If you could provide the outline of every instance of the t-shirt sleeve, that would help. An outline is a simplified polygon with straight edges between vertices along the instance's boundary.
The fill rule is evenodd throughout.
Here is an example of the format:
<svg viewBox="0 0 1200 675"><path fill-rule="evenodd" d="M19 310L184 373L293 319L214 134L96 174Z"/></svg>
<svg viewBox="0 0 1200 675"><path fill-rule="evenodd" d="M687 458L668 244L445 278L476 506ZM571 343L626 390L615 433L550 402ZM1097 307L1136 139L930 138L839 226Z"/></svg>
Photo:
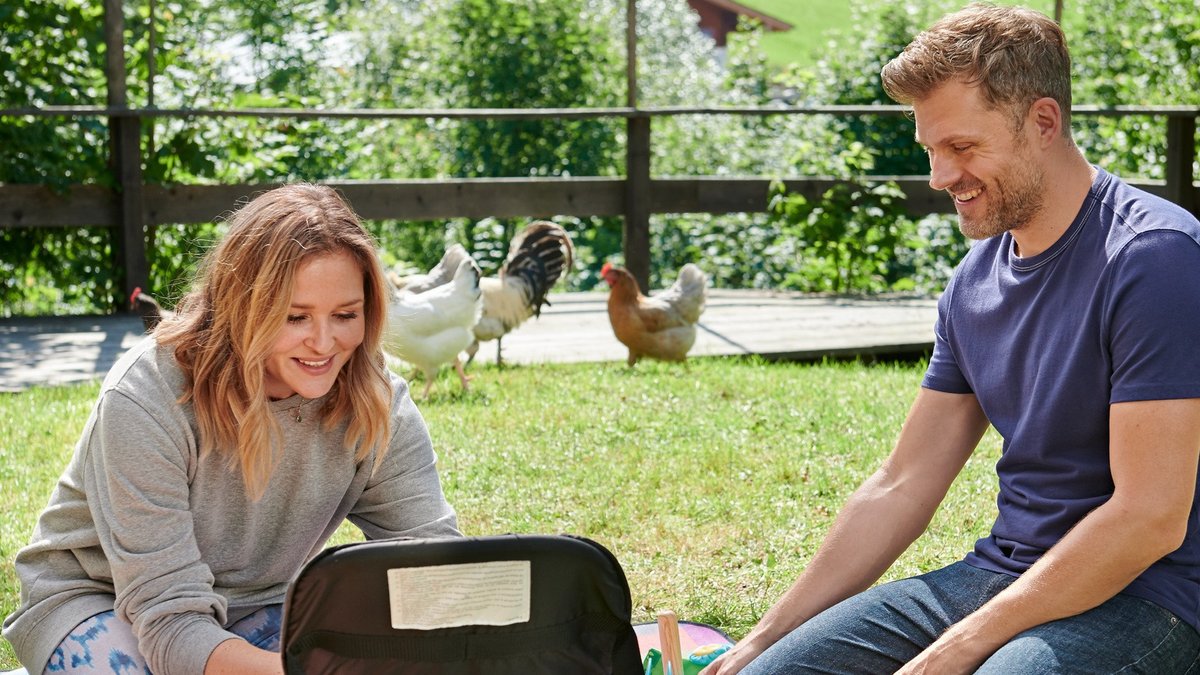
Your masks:
<svg viewBox="0 0 1200 675"><path fill-rule="evenodd" d="M152 413L119 391L110 390L101 399L85 462L85 488L100 544L111 568L116 595L115 608L117 615L130 624L152 672L164 674L201 672L212 651L220 642L237 637L220 627L226 612L226 600L213 590L213 573L202 559L193 530L186 453Z"/></svg>
<svg viewBox="0 0 1200 675"><path fill-rule="evenodd" d="M949 338L950 322L950 314L954 292L954 281L952 280L938 301L938 314L934 328L935 339L933 352L922 382L922 387L948 393L965 394L973 392L960 368Z"/></svg>
<svg viewBox="0 0 1200 675"><path fill-rule="evenodd" d="M392 436L386 455L369 480L365 489L349 515L349 519L360 528L368 539L400 537L428 538L462 536L457 528L456 514L444 496L437 469L437 460L426 424L408 393L408 385L398 378L393 381L396 391L393 407Z"/></svg>
<svg viewBox="0 0 1200 675"><path fill-rule="evenodd" d="M1156 230L1138 234L1113 261L1104 330L1108 338L1112 366L1110 402L1188 398L1200 397L1200 355L1197 351L1200 333L1200 245L1189 235L1173 230Z"/></svg>

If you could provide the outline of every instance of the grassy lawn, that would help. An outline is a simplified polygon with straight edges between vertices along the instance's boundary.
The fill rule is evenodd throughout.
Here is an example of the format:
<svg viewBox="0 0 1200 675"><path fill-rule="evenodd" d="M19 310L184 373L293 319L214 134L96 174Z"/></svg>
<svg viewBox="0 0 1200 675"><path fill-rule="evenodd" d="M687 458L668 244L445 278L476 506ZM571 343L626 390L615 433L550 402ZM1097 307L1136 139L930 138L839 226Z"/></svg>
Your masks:
<svg viewBox="0 0 1200 675"><path fill-rule="evenodd" d="M742 4L792 24L793 29L783 32L765 32L761 39L761 47L770 64L781 67L791 64L810 66L829 50L827 44L833 32L845 31L852 22L852 4L870 6L885 6L896 3L891 0L855 0L850 2L823 0L742 0ZM996 0L1001 5L1021 5L1054 16L1055 0ZM1078 3L1067 2L1064 23L1069 23L1081 10ZM964 0L960 3L947 5L950 10L969 4Z"/></svg>
<svg viewBox="0 0 1200 675"><path fill-rule="evenodd" d="M801 571L849 492L877 466L893 441L922 374L922 365L794 364L722 359L696 359L687 368L646 362L631 370L617 363L476 369L472 392L463 394L449 372L443 374L430 400L421 404L437 448L445 487L466 534L525 533L570 533L591 537L611 549L622 563L631 586L636 621L651 621L659 609L673 609L683 619L713 623L740 638ZM0 577L0 614L12 611L20 595L12 571L12 556L25 542L88 415L98 385L89 384L0 395L0 552L7 562ZM892 578L943 565L961 557L994 518L993 464L999 453L998 439L990 431L929 530L887 575ZM0 668L16 666L8 643L0 645ZM338 533L338 543L359 538L351 526Z"/></svg>
<svg viewBox="0 0 1200 675"><path fill-rule="evenodd" d="M764 32L760 45L770 64L781 67L790 64L805 66L813 65L826 48L829 31L838 31L849 25L851 20L851 6L849 2L779 0L752 0L741 3L793 25L791 30L779 32Z"/></svg>

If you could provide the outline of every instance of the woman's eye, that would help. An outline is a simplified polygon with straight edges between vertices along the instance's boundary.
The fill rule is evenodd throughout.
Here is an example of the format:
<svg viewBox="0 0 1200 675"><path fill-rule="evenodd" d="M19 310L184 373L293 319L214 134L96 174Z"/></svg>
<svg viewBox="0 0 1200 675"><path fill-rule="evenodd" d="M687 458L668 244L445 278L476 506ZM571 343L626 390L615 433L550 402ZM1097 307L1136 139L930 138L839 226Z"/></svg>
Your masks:
<svg viewBox="0 0 1200 675"><path fill-rule="evenodd" d="M341 320L346 321L350 321L356 319L359 315L355 312L348 312L346 313L342 313L335 315Z"/></svg>
<svg viewBox="0 0 1200 675"><path fill-rule="evenodd" d="M287 322L290 324L295 324L303 321L306 317L302 315L287 315Z"/></svg>

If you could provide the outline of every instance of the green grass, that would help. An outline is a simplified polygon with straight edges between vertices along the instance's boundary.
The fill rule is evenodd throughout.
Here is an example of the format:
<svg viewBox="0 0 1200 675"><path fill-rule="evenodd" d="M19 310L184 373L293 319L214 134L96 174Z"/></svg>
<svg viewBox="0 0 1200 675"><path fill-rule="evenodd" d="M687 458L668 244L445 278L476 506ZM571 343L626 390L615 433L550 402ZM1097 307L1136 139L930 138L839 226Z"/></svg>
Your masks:
<svg viewBox="0 0 1200 675"><path fill-rule="evenodd" d="M797 364L698 358L685 367L644 362L631 370L618 363L476 368L472 392L463 394L451 373L444 372L430 400L420 404L439 453L443 483L466 534L567 533L589 536L615 552L630 582L637 621L651 621L659 609L673 609L681 618L716 624L737 637L745 633L804 567L845 498L879 463L892 444L922 375L921 365ZM10 613L19 599L11 558L26 540L86 420L97 386L89 384L0 396L1 550L7 563L0 578L0 613ZM931 528L887 575L887 579L941 566L961 557L994 519L994 462L1000 449L991 433L960 477ZM0 668L15 666L10 646L0 646ZM337 543L359 538L350 526L338 533Z"/></svg>
<svg viewBox="0 0 1200 675"><path fill-rule="evenodd" d="M792 30L781 32L764 32L759 45L772 66L782 67L792 64L802 67L813 66L820 57L828 52L828 43L833 34L848 34L852 26L852 4L870 6L884 6L895 4L894 0L854 0L855 3L839 0L742 0L742 4L792 24ZM1011 5L1019 4L1053 17L1055 0L997 0L998 4ZM1064 23L1069 24L1081 11L1082 3L1067 2ZM956 5L950 5L950 10L969 4L964 0Z"/></svg>
<svg viewBox="0 0 1200 675"><path fill-rule="evenodd" d="M791 24L792 30L777 32L765 31L760 40L760 45L769 63L780 67L788 65L812 66L826 49L830 31L844 30L851 22L851 6L849 2L826 0L815 1L777 0L752 0L741 3Z"/></svg>

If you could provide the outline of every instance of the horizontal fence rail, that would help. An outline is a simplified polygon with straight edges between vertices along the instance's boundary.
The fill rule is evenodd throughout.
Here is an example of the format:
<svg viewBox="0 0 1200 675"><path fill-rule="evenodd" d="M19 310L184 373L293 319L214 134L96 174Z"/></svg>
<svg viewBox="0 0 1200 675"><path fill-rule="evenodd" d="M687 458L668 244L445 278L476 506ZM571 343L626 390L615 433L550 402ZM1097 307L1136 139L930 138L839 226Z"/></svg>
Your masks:
<svg viewBox="0 0 1200 675"><path fill-rule="evenodd" d="M370 220L428 220L448 218L587 216L622 216L625 212L625 178L574 177L521 179L495 178L428 180L320 181L343 193L361 217ZM73 227L116 227L122 220L115 189L92 185L77 185L62 194L42 185L0 185L0 226L48 228ZM767 210L772 179L757 177L690 177L650 179L647 210L655 214L703 213L710 214L761 212ZM281 183L208 185L146 185L141 192L146 225L212 222L255 195ZM924 176L869 176L869 181L894 181L906 193L905 206L911 214L955 213L953 203L944 192L932 190ZM844 180L827 177L799 177L779 180L787 190L814 199ZM1165 181L1133 181L1134 185L1165 198L1167 191Z"/></svg>
<svg viewBox="0 0 1200 675"><path fill-rule="evenodd" d="M0 108L0 117L104 117L171 118L216 117L364 119L412 119L431 118L454 119L553 119L638 118L690 115L719 115L766 116L789 114L813 115L817 114L862 116L871 115L893 116L910 115L911 109L908 105L872 105L748 106L721 106L695 107L677 106L569 108L430 108L426 109L348 108L305 109L297 108L252 108L230 109L206 108L115 108L103 106L47 106L35 108ZM1195 118L1200 116L1200 107L1156 105L1139 106L1119 105L1113 106L1077 105L1072 107L1072 113L1087 116L1138 116Z"/></svg>

